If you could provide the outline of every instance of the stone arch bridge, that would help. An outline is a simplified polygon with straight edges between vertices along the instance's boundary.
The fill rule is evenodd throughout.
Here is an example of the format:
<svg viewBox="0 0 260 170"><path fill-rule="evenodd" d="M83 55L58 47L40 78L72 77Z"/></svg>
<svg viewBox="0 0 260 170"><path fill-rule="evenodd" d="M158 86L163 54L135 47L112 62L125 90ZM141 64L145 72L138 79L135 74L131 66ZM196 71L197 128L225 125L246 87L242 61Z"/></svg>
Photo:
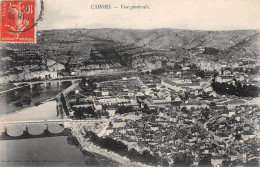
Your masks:
<svg viewBox="0 0 260 170"><path fill-rule="evenodd" d="M20 82L12 83L16 86L27 85L31 87L29 88L33 88L35 86L33 85L40 84L44 84L46 86L52 82L56 82L60 85L63 82L72 82L73 85L76 81L82 80L79 78L74 78L72 79L58 79L48 80L32 81L28 81Z"/></svg>
<svg viewBox="0 0 260 170"><path fill-rule="evenodd" d="M100 119L94 120L80 120L62 119L56 119L52 120L44 120L24 121L16 121L4 122L0 122L0 126L2 130L1 133L0 140L16 140L20 139L37 138L51 137L62 136L67 136L70 134L71 130L71 124L74 123L98 123L105 120ZM44 126L43 131L41 134L33 135L35 134L30 134L27 126L31 124L39 124ZM11 125L22 125L22 128L23 132L21 135L17 136L12 136L8 134L8 129L10 126ZM50 131L49 130L49 124L57 124L63 127L63 131L62 131L59 133L54 133Z"/></svg>

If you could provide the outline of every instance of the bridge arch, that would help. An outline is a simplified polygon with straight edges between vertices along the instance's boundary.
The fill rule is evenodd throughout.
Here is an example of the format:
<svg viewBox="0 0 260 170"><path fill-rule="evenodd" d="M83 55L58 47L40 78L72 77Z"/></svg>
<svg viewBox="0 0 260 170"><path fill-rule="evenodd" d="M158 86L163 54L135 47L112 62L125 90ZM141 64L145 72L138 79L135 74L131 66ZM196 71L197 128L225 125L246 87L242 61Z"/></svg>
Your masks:
<svg viewBox="0 0 260 170"><path fill-rule="evenodd" d="M69 134L70 130L69 128L64 128L64 125L61 123L50 123L56 126L58 126L61 128L57 131L49 130L49 123L44 123L40 124L26 124L18 125L18 129L16 124L16 131L20 132L15 134L17 135L14 135L14 133L10 133L10 129L14 129L14 125L3 126L1 132L0 140L4 140L21 139L34 138L49 137L62 136L66 136ZM33 127L35 127L36 126L41 127L41 131L39 131L36 133L32 133L33 131Z"/></svg>
<svg viewBox="0 0 260 170"><path fill-rule="evenodd" d="M8 125L10 126L5 126L3 127L7 135L14 137L19 136L21 136L23 133L23 125L10 125L12 126Z"/></svg>

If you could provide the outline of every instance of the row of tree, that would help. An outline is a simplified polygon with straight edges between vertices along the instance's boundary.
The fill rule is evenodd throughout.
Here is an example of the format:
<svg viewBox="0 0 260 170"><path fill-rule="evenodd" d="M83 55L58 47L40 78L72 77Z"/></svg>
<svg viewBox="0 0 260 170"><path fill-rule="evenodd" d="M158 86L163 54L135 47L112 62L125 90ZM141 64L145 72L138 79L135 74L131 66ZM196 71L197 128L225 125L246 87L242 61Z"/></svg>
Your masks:
<svg viewBox="0 0 260 170"><path fill-rule="evenodd" d="M247 74L254 75L258 74L260 70L260 66L257 66L252 68L248 68L240 67L241 68L238 67L234 69L234 71L245 72Z"/></svg>
<svg viewBox="0 0 260 170"><path fill-rule="evenodd" d="M157 69L153 70L152 69L151 74L155 75L159 75L165 72L165 69L161 68Z"/></svg>
<svg viewBox="0 0 260 170"><path fill-rule="evenodd" d="M233 95L241 97L258 97L260 92L260 88L256 86L243 84L242 83L235 80L235 84L231 83L225 82L220 83L213 80L213 83L212 81L211 85L214 91L218 92L216 93L227 95L225 94L232 95Z"/></svg>
<svg viewBox="0 0 260 170"><path fill-rule="evenodd" d="M13 104L17 107L22 107L24 105L30 105L32 100L31 101L31 97L29 96L24 96L20 99L21 100Z"/></svg>
<svg viewBox="0 0 260 170"><path fill-rule="evenodd" d="M76 119L82 119L86 118L86 115L88 115L92 118L101 118L101 116L109 116L109 113L104 111L96 111L92 108L94 107L89 106L87 107L83 107L73 108L74 112L74 115Z"/></svg>
<svg viewBox="0 0 260 170"><path fill-rule="evenodd" d="M134 110L132 106L119 106L116 111L116 113L121 114L130 113L128 112L133 112Z"/></svg>
<svg viewBox="0 0 260 170"><path fill-rule="evenodd" d="M119 155L128 157L131 160L153 166L157 166L161 163L160 159L150 154L150 152L146 150L141 153L138 152L134 149L133 148L128 151L128 146L123 143L119 141L113 139L109 137L104 137L106 138L98 137L95 133L88 131L90 132L87 132L85 137L90 139L93 143L101 147L112 151L119 154ZM167 165L165 161L163 161L164 165Z"/></svg>

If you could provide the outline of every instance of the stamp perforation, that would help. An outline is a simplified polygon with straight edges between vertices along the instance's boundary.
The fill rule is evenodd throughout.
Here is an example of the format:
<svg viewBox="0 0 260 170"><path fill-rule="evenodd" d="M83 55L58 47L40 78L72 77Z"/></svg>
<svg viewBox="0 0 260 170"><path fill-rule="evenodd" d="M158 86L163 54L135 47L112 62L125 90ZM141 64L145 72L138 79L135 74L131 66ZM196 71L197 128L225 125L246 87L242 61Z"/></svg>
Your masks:
<svg viewBox="0 0 260 170"><path fill-rule="evenodd" d="M2 0L0 3L1 4L0 15L0 29L1 27L0 36L0 43L26 43L35 43L37 42L37 38L36 15L37 5L36 0ZM10 25L7 25L6 23L10 23ZM4 13L7 15L3 16L3 14ZM8 27L5 30L4 27ZM4 24L5 21L5 25Z"/></svg>

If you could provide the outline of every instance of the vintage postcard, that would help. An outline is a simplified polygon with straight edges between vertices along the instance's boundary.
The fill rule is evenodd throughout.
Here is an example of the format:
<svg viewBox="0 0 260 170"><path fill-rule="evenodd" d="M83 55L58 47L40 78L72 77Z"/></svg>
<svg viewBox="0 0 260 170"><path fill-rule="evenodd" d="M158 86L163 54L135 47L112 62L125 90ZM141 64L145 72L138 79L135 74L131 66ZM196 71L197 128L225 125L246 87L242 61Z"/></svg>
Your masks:
<svg viewBox="0 0 260 170"><path fill-rule="evenodd" d="M242 167L259 167L260 163L260 77L259 73L260 69L260 0L254 0L46 0L0 0L0 158L0 167Z"/></svg>

